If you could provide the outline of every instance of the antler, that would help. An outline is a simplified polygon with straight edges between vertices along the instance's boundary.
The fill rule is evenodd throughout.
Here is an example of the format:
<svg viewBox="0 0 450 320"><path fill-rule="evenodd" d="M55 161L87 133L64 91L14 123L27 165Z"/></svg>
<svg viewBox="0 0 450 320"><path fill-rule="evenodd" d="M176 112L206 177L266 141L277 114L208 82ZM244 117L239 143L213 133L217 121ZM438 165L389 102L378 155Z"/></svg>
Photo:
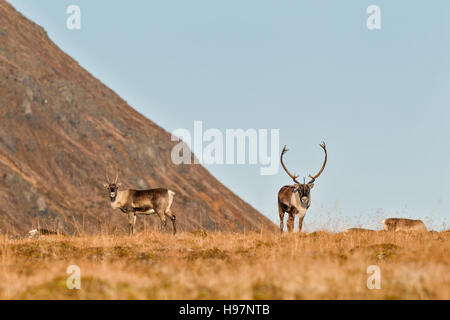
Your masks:
<svg viewBox="0 0 450 320"><path fill-rule="evenodd" d="M280 158L281 164L286 173L292 178L295 183L300 184L296 179L300 176L297 175L292 175L288 170L285 165L283 161L283 157L284 155L288 150L286 146L284 146L282 153Z"/></svg>
<svg viewBox="0 0 450 320"><path fill-rule="evenodd" d="M107 168L105 168L105 176L108 184L110 184L110 182L107 171Z"/></svg>
<svg viewBox="0 0 450 320"><path fill-rule="evenodd" d="M324 150L325 154L325 159L323 165L321 169L315 176L309 175L309 176L311 179L312 180L307 183L310 184L314 183L317 178L321 175L325 168L327 161L327 151L325 142L321 142L323 143L319 146Z"/></svg>
<svg viewBox="0 0 450 320"><path fill-rule="evenodd" d="M115 179L114 184L117 184L119 176L119 172L118 171Z"/></svg>

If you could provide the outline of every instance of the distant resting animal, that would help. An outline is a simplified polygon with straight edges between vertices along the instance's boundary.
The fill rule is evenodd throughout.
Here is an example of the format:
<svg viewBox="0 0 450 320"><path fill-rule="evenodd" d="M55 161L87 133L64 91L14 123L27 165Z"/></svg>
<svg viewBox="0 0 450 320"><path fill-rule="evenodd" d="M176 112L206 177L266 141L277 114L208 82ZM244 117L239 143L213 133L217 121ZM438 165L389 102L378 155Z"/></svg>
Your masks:
<svg viewBox="0 0 450 320"><path fill-rule="evenodd" d="M400 218L389 218L382 221L383 226L385 231L394 231L392 232L404 231L409 232L407 231L427 232L427 229L424 223L420 220L416 220Z"/></svg>
<svg viewBox="0 0 450 320"><path fill-rule="evenodd" d="M29 238L33 238L38 237L41 235L59 235L60 233L53 231L52 231L45 229L34 229L30 231L29 232L28 234Z"/></svg>

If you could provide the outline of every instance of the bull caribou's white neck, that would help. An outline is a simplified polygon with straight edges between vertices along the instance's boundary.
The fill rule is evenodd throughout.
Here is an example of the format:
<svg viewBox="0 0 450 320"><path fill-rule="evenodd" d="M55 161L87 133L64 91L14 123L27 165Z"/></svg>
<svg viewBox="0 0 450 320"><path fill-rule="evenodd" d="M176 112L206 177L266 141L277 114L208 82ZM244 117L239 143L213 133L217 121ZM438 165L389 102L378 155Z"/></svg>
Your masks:
<svg viewBox="0 0 450 320"><path fill-rule="evenodd" d="M117 190L114 198L110 196L110 202L111 206L113 209L117 209L121 207L126 199L127 191L121 191Z"/></svg>
<svg viewBox="0 0 450 320"><path fill-rule="evenodd" d="M291 196L291 204L297 209L299 216L303 217L304 216L305 216L310 204L310 200L305 197L303 198L307 199L307 202L303 202L302 200L301 193L297 191L298 192L293 192Z"/></svg>
<svg viewBox="0 0 450 320"><path fill-rule="evenodd" d="M299 213L298 211L299 216L305 216L308 208L307 205L300 201L300 206L298 208Z"/></svg>

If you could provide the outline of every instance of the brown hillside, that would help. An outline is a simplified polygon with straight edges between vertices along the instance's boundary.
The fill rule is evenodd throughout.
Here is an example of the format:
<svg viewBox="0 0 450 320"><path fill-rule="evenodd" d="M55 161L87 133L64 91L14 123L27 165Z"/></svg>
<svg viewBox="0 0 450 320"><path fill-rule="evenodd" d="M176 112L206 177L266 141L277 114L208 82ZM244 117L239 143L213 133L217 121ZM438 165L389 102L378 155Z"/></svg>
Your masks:
<svg viewBox="0 0 450 320"><path fill-rule="evenodd" d="M7 2L0 0L0 231L5 232L23 232L39 224L43 227L63 229L67 232L110 232L117 228L122 231L127 229L126 220L122 213L110 210L106 191L102 189L106 167L113 176L118 169L124 187L143 188L166 187L177 192L174 208L182 231L203 228L211 230L234 231L273 229L274 225L266 218L230 191L199 165L177 166L171 162L170 151L174 143L167 132L134 110L116 94L91 75L57 47L48 37L45 31L19 13ZM138 219L138 229L157 223L157 217Z"/></svg>

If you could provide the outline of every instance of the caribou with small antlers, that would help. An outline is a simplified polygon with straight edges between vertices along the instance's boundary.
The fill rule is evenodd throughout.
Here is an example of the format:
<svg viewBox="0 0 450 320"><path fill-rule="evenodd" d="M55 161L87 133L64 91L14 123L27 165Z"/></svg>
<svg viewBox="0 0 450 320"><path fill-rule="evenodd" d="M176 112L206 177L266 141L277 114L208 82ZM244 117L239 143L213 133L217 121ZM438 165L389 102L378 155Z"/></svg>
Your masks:
<svg viewBox="0 0 450 320"><path fill-rule="evenodd" d="M163 226L166 226L166 216L172 221L173 227L173 234L176 235L176 218L171 209L175 194L173 191L161 188L146 190L135 190L131 189L120 191L119 189L121 185L118 181L118 173L114 182L110 182L107 174L106 173L107 184L104 184L104 187L109 190L110 204L112 208L121 210L123 213L128 215L130 230L130 235L134 234L134 230L137 215L146 215L157 214L159 217Z"/></svg>
<svg viewBox="0 0 450 320"><path fill-rule="evenodd" d="M320 146L325 151L325 159L322 167L320 170L315 176L309 175L310 180L307 184L304 179L303 183L297 182L298 175L291 174L283 162L283 157L288 150L285 145L282 152L280 160L283 168L290 178L292 178L295 184L293 185L288 185L281 188L278 194L278 205L280 220L280 231L283 232L284 226L284 216L286 212L289 214L287 225L289 233L293 231L294 227L295 216L299 213L299 232L301 232L303 222L307 209L309 209L311 202L311 190L314 186L314 183L324 170L327 162L327 151L325 143L324 141Z"/></svg>

